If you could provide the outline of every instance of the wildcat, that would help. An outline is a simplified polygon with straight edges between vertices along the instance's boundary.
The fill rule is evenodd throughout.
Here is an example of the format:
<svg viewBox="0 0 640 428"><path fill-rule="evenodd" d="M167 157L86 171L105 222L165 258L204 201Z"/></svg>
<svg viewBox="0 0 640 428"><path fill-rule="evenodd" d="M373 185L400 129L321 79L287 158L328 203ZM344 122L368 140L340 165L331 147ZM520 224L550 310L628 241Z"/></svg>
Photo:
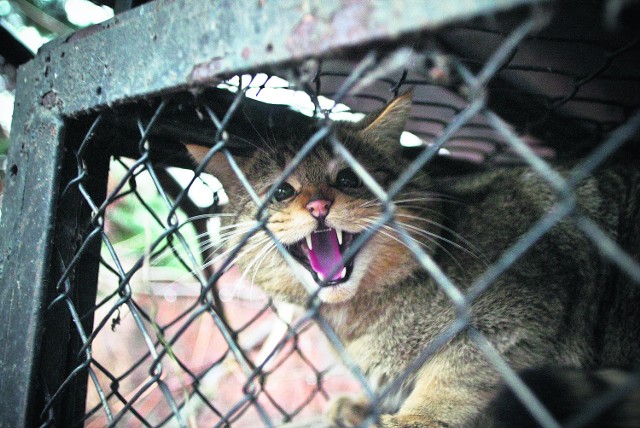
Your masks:
<svg viewBox="0 0 640 428"><path fill-rule="evenodd" d="M236 264L250 273L252 280L272 297L305 306L312 291L322 303L320 309L375 390L381 391L442 331L452 324L458 314L450 299L417 261L393 225L384 225L348 261L341 257L382 214L385 208L344 160L334 153L329 138L337 138L383 188L388 188L406 168L399 141L410 112L411 94L405 94L356 123L334 122L330 136L319 143L275 191L267 209L267 227L292 256L293 268L288 265L264 230L254 235L239 252ZM640 287L614 269L569 219L555 226L470 304L470 325L482 334L514 371L549 365L590 369L597 367L637 368L640 357ZM423 173L416 175L394 199L394 218L462 292L559 200L554 191L529 169L512 167L452 178L434 179ZM380 427L414 427L473 426L500 386L500 376L479 350L465 328L381 401L382 413L377 423ZM584 180L576 189L577 205L636 260L640 259L640 175L637 165L612 167ZM234 158L260 197L264 197L313 131L301 129L298 137L278 142L278 146L259 145L252 155ZM211 159L206 170L219 179L231 197L226 225L237 233L229 233L228 246L232 249L255 222L258 209L234 173L224 155L218 151ZM334 402L326 417L337 426L356 426L366 419L370 404L362 397L341 397ZM195 145L186 145L193 159L201 163L210 149Z"/></svg>

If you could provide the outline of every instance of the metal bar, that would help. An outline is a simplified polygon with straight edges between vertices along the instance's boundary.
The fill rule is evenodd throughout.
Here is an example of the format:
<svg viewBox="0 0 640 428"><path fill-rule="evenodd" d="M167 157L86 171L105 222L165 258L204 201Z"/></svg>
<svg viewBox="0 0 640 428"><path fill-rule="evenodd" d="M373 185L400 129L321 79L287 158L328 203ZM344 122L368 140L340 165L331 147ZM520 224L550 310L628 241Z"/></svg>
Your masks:
<svg viewBox="0 0 640 428"><path fill-rule="evenodd" d="M88 355L78 353L85 348L86 336L84 332L91 332L93 328L93 316L83 317L95 306L101 241L95 231L99 226L94 223L92 206L85 201L80 191L74 190L60 196L58 201L53 247L57 257L65 264L70 260L77 260L76 266L67 266L70 275L57 268L60 263L53 263L51 271L53 277L48 289L48 302L62 290L53 285L60 283L53 278L67 276L70 288L65 286L66 306L72 306L74 311L61 307L50 309L45 312L44 325L45 332L40 349L41 359L39 371L43 374L47 389L52 392L61 387L62 382L69 382L65 388L65 398L54 403L57 424L71 426L82 420L85 410L85 400L89 371ZM83 173L85 177L80 185L95 203L100 203L106 195L110 153L102 147L92 144L90 156L86 156ZM61 172L61 186L76 178L78 161L70 150L63 161ZM77 143L87 131L86 127L78 124L68 124L65 141ZM76 371L77 375L73 378L67 375ZM69 238L71 233L82 240Z"/></svg>
<svg viewBox="0 0 640 428"><path fill-rule="evenodd" d="M0 224L0 251L3 267L0 283L0 341L2 348L0 355L0 390L9 392L0 402L0 427L31 426L39 413L32 410L39 407L35 405L38 351L43 328L42 322L46 296L45 290L49 281L49 265L51 257L51 242L55 221L55 206L59 175L60 148L64 132L63 124L58 116L41 105L33 104L31 98L32 92L30 87L21 84L18 89L8 161L8 171L5 190L2 220ZM24 69L19 73L19 80L24 81Z"/></svg>
<svg viewBox="0 0 640 428"><path fill-rule="evenodd" d="M472 0L449 2L438 0L407 0L358 2L289 0L258 2L252 8L244 2L205 2L186 0L182 2L153 2L123 13L102 24L91 27L50 43L41 49L36 59L27 65L28 72L23 73L23 84L32 85L35 92L64 115L74 116L90 110L165 91L170 88L181 88L212 83L221 75L327 54L336 50L382 40L392 40L410 32L431 29L459 20L512 8L518 5L540 3L544 0ZM135 59L130 55L136 51Z"/></svg>

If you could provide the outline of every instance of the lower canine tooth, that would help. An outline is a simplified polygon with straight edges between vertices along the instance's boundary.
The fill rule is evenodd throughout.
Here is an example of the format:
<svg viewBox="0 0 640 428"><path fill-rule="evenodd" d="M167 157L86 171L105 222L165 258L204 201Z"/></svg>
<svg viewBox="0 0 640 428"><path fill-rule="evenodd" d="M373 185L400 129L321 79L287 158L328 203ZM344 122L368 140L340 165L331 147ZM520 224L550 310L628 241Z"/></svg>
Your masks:
<svg viewBox="0 0 640 428"><path fill-rule="evenodd" d="M317 274L320 281L324 281L325 279L324 275L322 273L318 272Z"/></svg>
<svg viewBox="0 0 640 428"><path fill-rule="evenodd" d="M345 266L341 272L340 277L341 279L346 277L346 273L347 273L346 267Z"/></svg>

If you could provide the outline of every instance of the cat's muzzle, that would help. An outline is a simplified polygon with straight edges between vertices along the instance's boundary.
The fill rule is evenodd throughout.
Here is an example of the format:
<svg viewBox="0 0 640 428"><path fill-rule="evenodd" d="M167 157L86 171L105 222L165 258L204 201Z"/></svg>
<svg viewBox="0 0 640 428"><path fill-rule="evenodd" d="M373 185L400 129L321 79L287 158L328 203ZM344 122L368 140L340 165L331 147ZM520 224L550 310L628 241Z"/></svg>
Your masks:
<svg viewBox="0 0 640 428"><path fill-rule="evenodd" d="M288 247L292 256L311 273L316 283L322 286L333 286L347 281L353 269L354 256L346 264L343 259L343 255L357 235L337 229L323 226L310 233L305 239Z"/></svg>

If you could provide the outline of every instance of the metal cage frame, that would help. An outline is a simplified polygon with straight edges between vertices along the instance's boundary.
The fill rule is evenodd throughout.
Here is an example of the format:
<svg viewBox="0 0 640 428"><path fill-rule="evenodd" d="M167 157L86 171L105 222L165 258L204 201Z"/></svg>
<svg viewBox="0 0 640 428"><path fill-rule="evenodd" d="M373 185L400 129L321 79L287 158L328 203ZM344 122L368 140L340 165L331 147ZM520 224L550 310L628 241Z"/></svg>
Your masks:
<svg viewBox="0 0 640 428"><path fill-rule="evenodd" d="M420 366L440 345L464 329L544 427L559 426L513 370L505 364L483 335L468 324L469 304L559 221L569 217L612 263L636 282L640 282L640 264L626 253L591 220L575 209L574 186L638 133L640 122L638 105L626 106L622 121L604 126L602 144L581 148L583 160L566 179L557 174L534 145L527 144L501 116L517 122L519 109L510 110L486 88L489 81L512 59L519 44L537 30L548 24L555 2L536 0L473 0L447 3L437 0L406 0L390 2L289 1L259 1L251 8L240 2L153 2L118 15L114 19L45 45L34 59L20 69L7 172L2 221L0 225L2 273L0 293L0 341L4 348L0 362L0 390L12 392L0 401L0 426L75 425L85 422L87 383L92 376L91 340L119 310L113 306L108 317L94 321L92 315L96 299L100 247L108 244L101 221L107 206L121 194L106 195L109 159L115 154L137 158L121 185L144 169L171 198L166 232L155 241L154 248L167 236L184 246L179 223L171 221L179 204L188 203L185 192L153 166L164 154L148 149L156 121L171 104L171 97L190 92L202 94L228 77L266 70L296 70L290 76L303 86L310 81L296 74L313 59L358 58L331 91L334 100L341 101L374 69L372 80L396 68L397 57L380 57L367 52L376 44L401 46L414 35L435 32L449 25L506 11L525 11L486 61L476 64L453 57L446 62L456 80L445 84L460 91L467 105L459 107L426 149L417 150L410 168L385 192L338 141L333 149L350 162L368 187L383 201L389 202L407 181L436 156L453 135L480 113L500 140L498 152L511 154L537 172L560 196L554 210L546 214L463 294L421 248L411 248L418 261L449 297L460 316L448 331L410 363L405 375ZM144 325L146 317L126 295L130 273L115 265L121 303L130 307L148 344L153 384L162 391L170 411L166 419L186 427L181 408L160 378L161 360L168 351L156 352L155 340ZM375 404L405 378L400 377L376 397L326 321L319 315L313 299L303 317L291 329L292 335L312 321L318 324ZM204 140L213 142L232 159L224 132L243 96L240 90L221 112L200 104L214 128ZM266 427L275 423L256 402L250 385L261 382L261 367L243 366L248 379L244 401L226 415L218 414L220 426L230 422L246 403L256 407ZM238 332L227 325L215 292L191 318L207 311L231 344ZM442 46L425 48L419 55L421 71L438 84L442 76L429 76L429 65L440 56L424 56L424 52L446 52L446 37ZM306 143L290 168L294 168L326 133L325 127ZM124 401L124 410L112 415L102 399L108 425L115 426L133 406ZM203 296L213 289L224 267L204 280ZM593 76L573 76L574 95ZM393 221L393 209L389 203L376 227ZM550 111L561 110L571 96L552 101ZM239 346L229 348L242 366L247 360ZM108 132L109 124L128 122L125 131ZM628 389L638 384L638 374L628 382ZM281 416L286 421L294 418L298 410ZM117 394L117 378L112 378L112 394ZM255 231L264 227L267 219L256 222ZM322 377L322 372L309 363L316 377ZM90 157L83 156L88 145L93 144ZM175 145L167 144L167 153L175 153ZM362 245L376 230L360 238ZM146 116L134 108L141 103ZM407 231L402 239L411 247ZM551 128L562 128L553 118ZM186 165L186 157L173 162ZM406 73L397 84L406 83ZM135 415L143 423L145 415Z"/></svg>

